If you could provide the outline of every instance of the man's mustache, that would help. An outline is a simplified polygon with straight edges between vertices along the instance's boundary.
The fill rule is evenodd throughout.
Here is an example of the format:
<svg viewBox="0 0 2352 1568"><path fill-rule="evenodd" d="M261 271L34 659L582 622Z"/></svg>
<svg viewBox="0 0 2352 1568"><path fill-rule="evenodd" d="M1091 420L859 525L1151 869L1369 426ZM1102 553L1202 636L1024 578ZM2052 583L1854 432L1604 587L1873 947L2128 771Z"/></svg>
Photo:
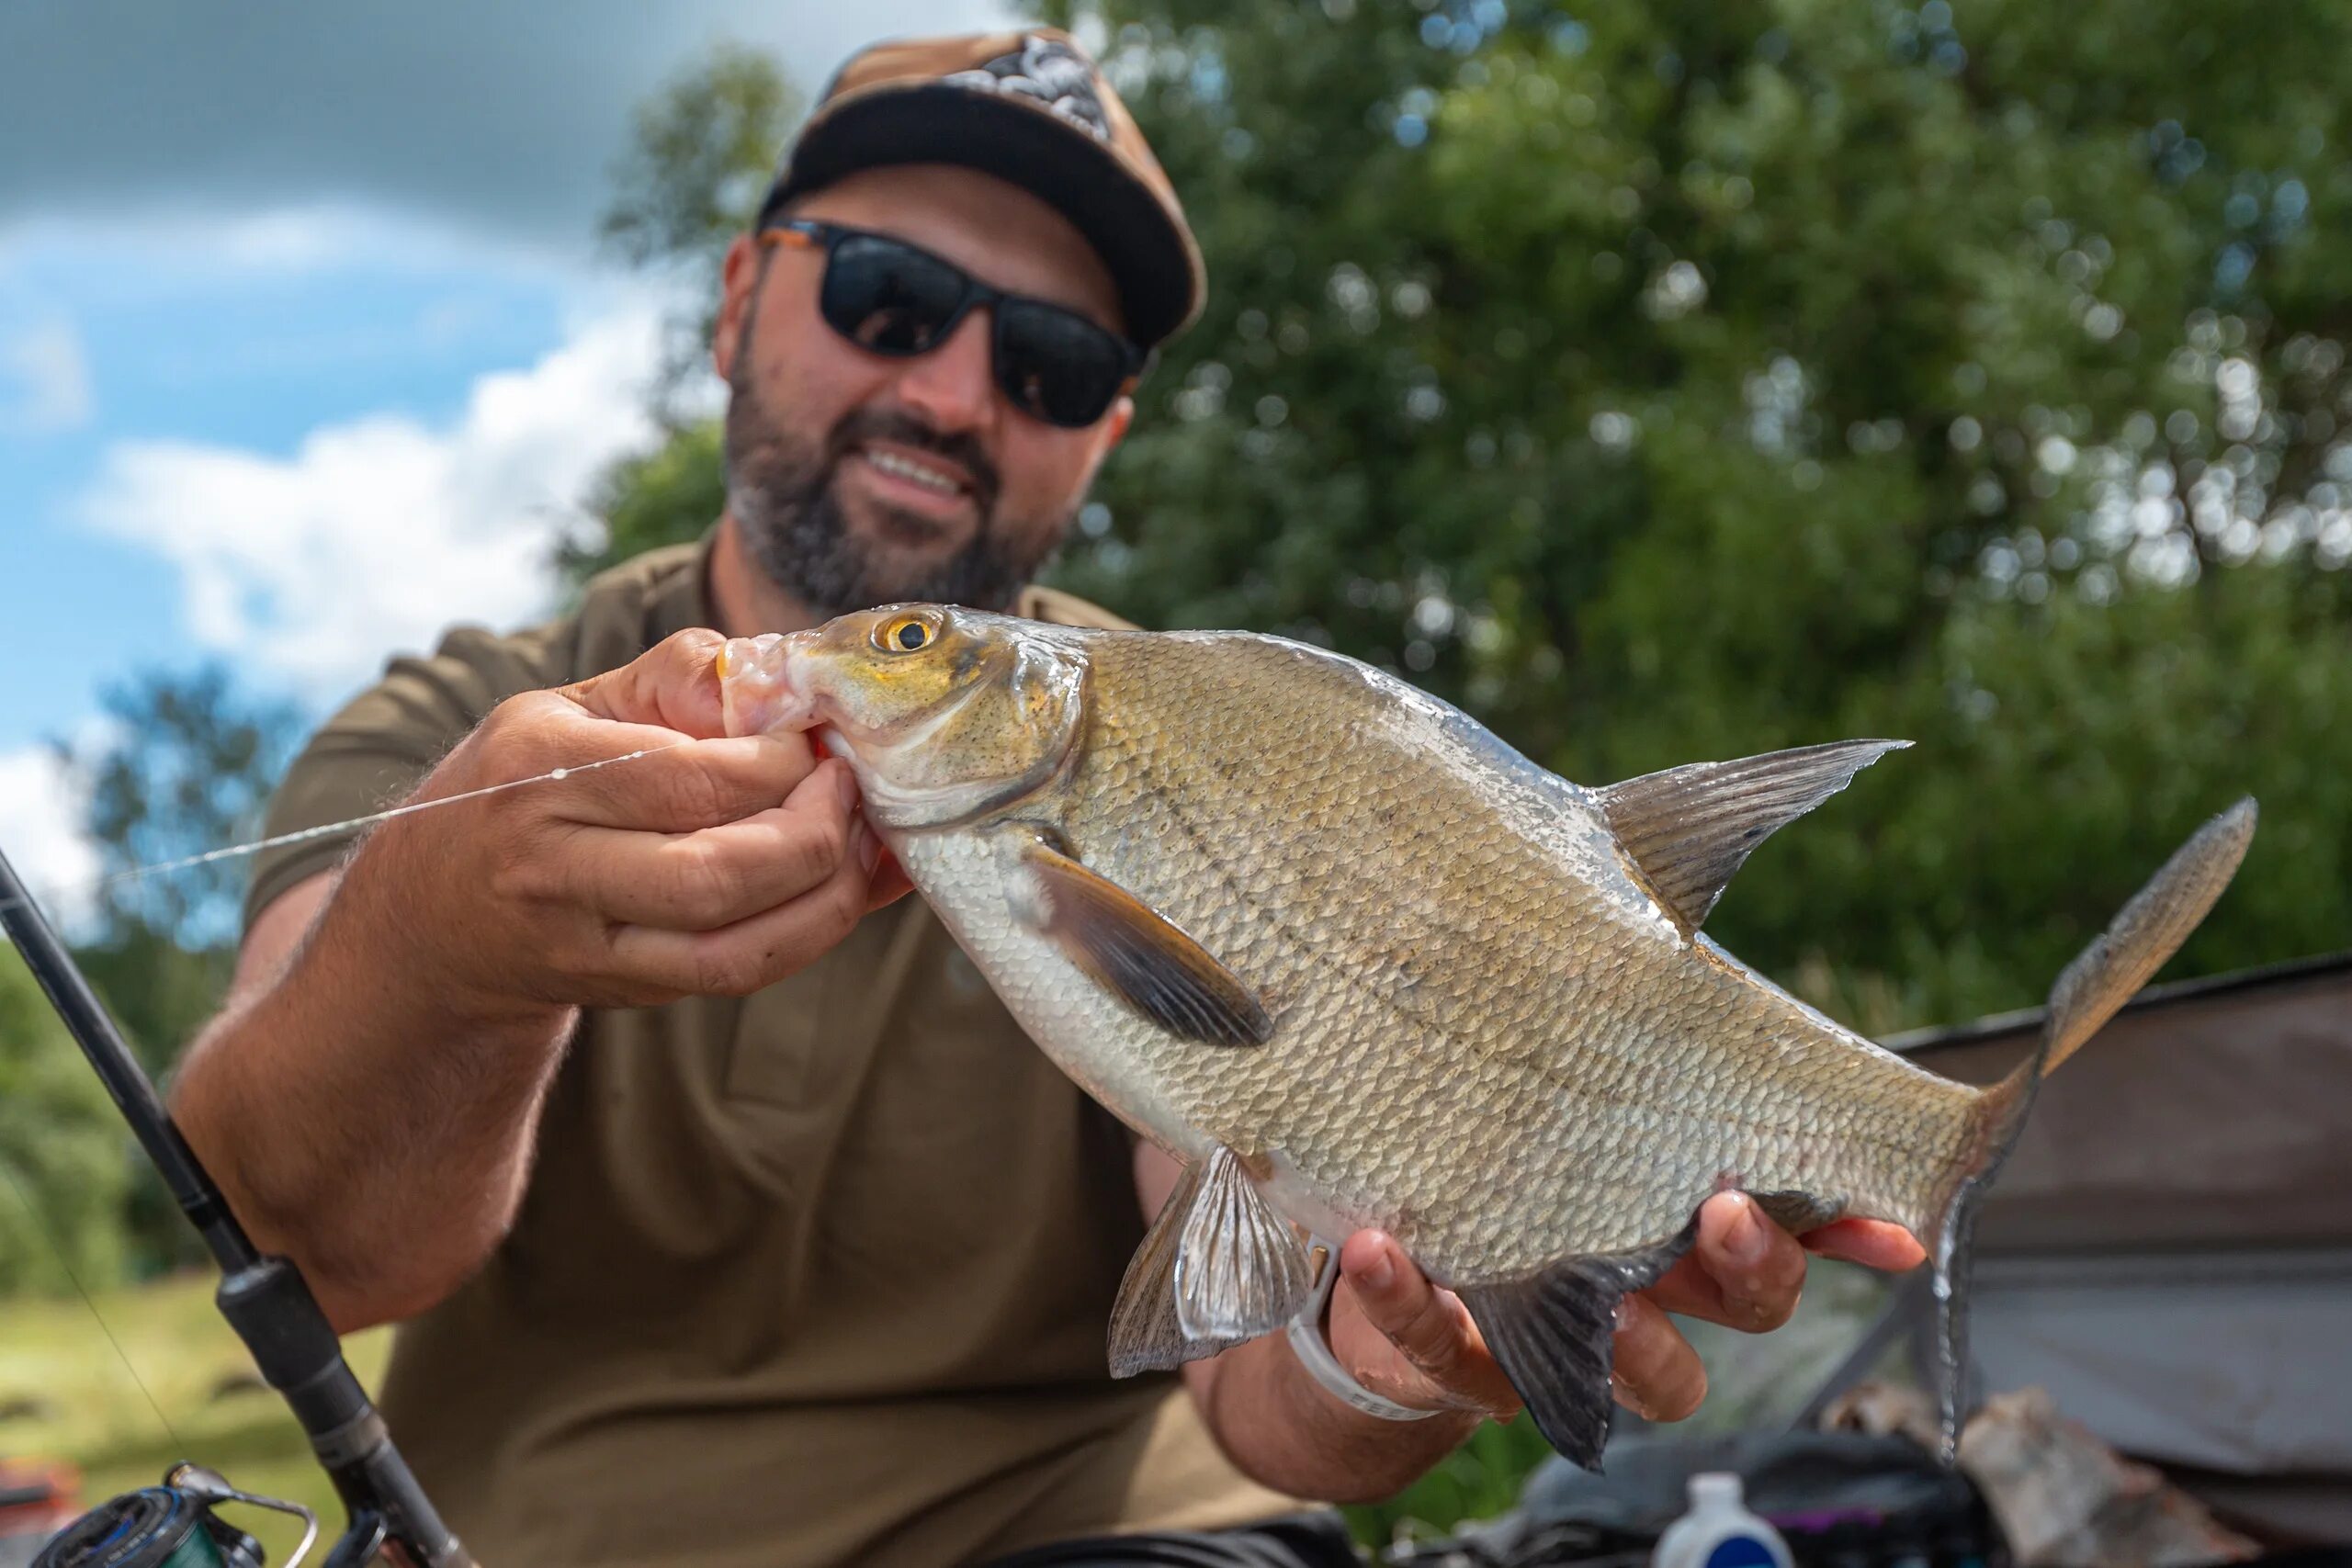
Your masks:
<svg viewBox="0 0 2352 1568"><path fill-rule="evenodd" d="M826 467L829 471L854 449L869 442L888 442L932 453L958 465L970 476L983 524L993 514L1000 486L1000 474L976 437L967 433L938 431L913 416L899 411L860 409L846 415L835 426L827 444Z"/></svg>

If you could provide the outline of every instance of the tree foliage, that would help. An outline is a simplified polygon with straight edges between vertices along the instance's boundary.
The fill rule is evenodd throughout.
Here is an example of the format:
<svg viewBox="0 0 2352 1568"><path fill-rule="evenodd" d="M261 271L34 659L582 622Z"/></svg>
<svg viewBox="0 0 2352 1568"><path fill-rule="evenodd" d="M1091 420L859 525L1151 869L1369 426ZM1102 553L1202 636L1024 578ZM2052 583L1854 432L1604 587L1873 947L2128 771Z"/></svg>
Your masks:
<svg viewBox="0 0 2352 1568"><path fill-rule="evenodd" d="M559 544L556 565L575 587L598 572L648 549L696 537L717 519L726 502L722 434L718 421L707 419L675 423L653 449L619 459L599 476L582 509L594 525Z"/></svg>
<svg viewBox="0 0 2352 1568"><path fill-rule="evenodd" d="M116 1280L125 1259L121 1212L129 1187L128 1134L98 1082L12 945L0 939L0 1295L68 1291L75 1280L88 1289Z"/></svg>
<svg viewBox="0 0 2352 1568"><path fill-rule="evenodd" d="M1462 703L1544 762L1592 784L1686 761L1874 732L1920 742L1755 857L1713 923L1729 944L1875 1028L2028 1002L2180 835L2245 791L2267 807L2255 858L2188 964L2215 969L2343 945L2352 937L2346 560L2352 557L2352 466L2344 356L2352 264L2322 240L2352 209L2352 120L2332 85L2352 63L2352 15L2283 6L2256 39L2220 28L2203 6L1828 4L1371 5L1114 0L1079 9L1188 204L1213 272L1209 313L1164 359L1062 580L1154 624L1253 626L1343 648Z"/></svg>
<svg viewBox="0 0 2352 1568"><path fill-rule="evenodd" d="M728 243L754 220L788 133L801 114L801 100L769 58L740 45L721 44L635 109L629 143L613 172L614 193L598 228L605 244L631 266L671 276L698 305L673 324L663 389L663 405L704 359L718 298L718 266Z"/></svg>
<svg viewBox="0 0 2352 1568"><path fill-rule="evenodd" d="M74 954L150 1075L164 1076L220 1002L233 967L245 862L225 859L156 874L125 874L185 860L252 839L259 830L268 795L290 759L301 729L293 707L243 692L225 668L211 664L186 673L150 672L105 693L100 739L63 753L85 792L85 830L98 848L104 873L90 926ZM141 1273L202 1257L201 1247L160 1183L144 1175L129 1181L130 1144L109 1111L116 1176L111 1204L46 1211L76 1246L103 1247ZM56 1048L42 1047L40 1071L96 1083L73 1044L60 1032ZM113 1233L104 1244L85 1230L92 1224Z"/></svg>
<svg viewBox="0 0 2352 1568"><path fill-rule="evenodd" d="M1757 854L1711 925L1730 945L1864 1027L1883 1030L2026 1003L2194 822L2251 791L2266 811L2249 868L2177 973L2254 964L2352 942L2352 411L2345 368L2352 261L2322 240L2352 215L2352 118L2335 86L2352 65L2352 14L2309 5L2267 9L2258 38L2184 0L2066 7L1796 0L1756 6L1601 0L1569 10L1516 0L1107 0L1046 10L1094 39L1187 202L1213 276L1207 315L1164 355L1057 577L1150 625L1254 626L1344 649L1461 703L1539 760L1582 782L1849 735L1901 734L1919 742ZM706 426L610 476L615 550L691 535L716 514L716 435ZM693 181L708 166L646 146L648 179Z"/></svg>
<svg viewBox="0 0 2352 1568"><path fill-rule="evenodd" d="M645 549L695 537L716 519L725 501L719 423L696 411L690 391L707 358L719 293L720 265L729 242L754 220L802 102L772 59L739 46L722 45L677 75L635 113L629 144L615 171L615 191L598 227L607 244L634 267L672 279L685 303L670 322L665 368L652 403L665 436L651 451L622 458L605 471L584 502L587 525L559 543L555 564L574 585Z"/></svg>

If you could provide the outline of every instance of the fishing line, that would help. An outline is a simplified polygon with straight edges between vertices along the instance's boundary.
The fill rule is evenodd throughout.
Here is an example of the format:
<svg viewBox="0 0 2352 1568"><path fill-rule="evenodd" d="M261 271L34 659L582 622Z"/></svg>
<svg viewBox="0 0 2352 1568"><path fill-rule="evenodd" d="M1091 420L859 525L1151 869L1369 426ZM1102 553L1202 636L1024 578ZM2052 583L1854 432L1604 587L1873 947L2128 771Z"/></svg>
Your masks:
<svg viewBox="0 0 2352 1568"><path fill-rule="evenodd" d="M120 1363L141 1393L175 1450L187 1447L96 1303L95 1298L80 1279L57 1234L26 1191L8 1159L0 1156L0 1176L5 1176L8 1185L100 1328Z"/></svg>
<svg viewBox="0 0 2352 1568"><path fill-rule="evenodd" d="M172 861L134 867L101 877L86 885L86 891L96 892L128 883L196 868L267 851L333 837L413 815L539 784L562 781L584 773L639 760L681 746L693 744L693 740L680 740L593 761L557 768L538 775L491 784L449 796L407 804L364 816L213 850ZM47 894L52 903L61 889L51 887Z"/></svg>
<svg viewBox="0 0 2352 1568"><path fill-rule="evenodd" d="M279 848L313 841L428 811L538 784L560 782L573 776L633 761L692 741L684 740L583 763L557 768L532 777L499 783L436 799L411 803L353 818L224 847L171 861L130 868L93 881L86 887L93 892L143 879L173 874ZM175 1449L187 1447L74 1267L61 1239L21 1184L10 1161L0 1156L0 1173L47 1246ZM12 899L0 907L13 907L28 901ZM46 895L53 902L59 889L51 887Z"/></svg>

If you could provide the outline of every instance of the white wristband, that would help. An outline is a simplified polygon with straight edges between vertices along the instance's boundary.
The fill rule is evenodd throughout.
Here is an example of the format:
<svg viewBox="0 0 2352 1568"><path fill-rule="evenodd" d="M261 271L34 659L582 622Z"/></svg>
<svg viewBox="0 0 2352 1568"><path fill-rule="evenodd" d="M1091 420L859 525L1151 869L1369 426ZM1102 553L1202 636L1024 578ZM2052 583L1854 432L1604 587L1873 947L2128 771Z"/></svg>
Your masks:
<svg viewBox="0 0 2352 1568"><path fill-rule="evenodd" d="M1311 1245L1322 1250L1323 1259L1313 1291L1287 1327L1288 1341L1302 1365L1322 1388L1350 1406L1379 1418L1401 1422L1420 1420L1438 1415L1439 1411L1409 1407L1366 1390L1336 1360L1324 1336L1322 1322L1340 1268L1340 1247L1317 1236Z"/></svg>

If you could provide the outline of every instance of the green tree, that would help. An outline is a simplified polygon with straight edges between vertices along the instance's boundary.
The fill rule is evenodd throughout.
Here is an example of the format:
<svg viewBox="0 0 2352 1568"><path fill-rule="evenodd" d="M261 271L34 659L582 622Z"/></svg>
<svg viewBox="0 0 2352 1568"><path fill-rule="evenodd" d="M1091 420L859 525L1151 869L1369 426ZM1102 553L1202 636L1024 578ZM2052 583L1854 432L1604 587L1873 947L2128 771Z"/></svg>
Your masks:
<svg viewBox="0 0 2352 1568"><path fill-rule="evenodd" d="M152 1072L166 1072L187 1036L218 1002L238 940L244 863L232 858L150 872L247 840L259 832L266 801L301 735L300 715L288 705L243 692L225 667L209 664L188 673L145 673L102 694L102 739L60 751L85 792L85 829L99 849L104 879L97 890L93 935L76 950Z"/></svg>
<svg viewBox="0 0 2352 1568"><path fill-rule="evenodd" d="M726 497L721 426L715 418L671 423L661 441L651 450L616 460L595 481L582 509L593 524L558 545L557 564L564 578L576 587L598 572L653 547L696 538L720 515Z"/></svg>
<svg viewBox="0 0 2352 1568"><path fill-rule="evenodd" d="M728 242L752 223L776 166L778 153L801 112L800 100L773 60L740 45L721 42L634 111L629 141L613 172L615 192L598 227L605 244L633 267L663 275L678 284L689 304L673 323L673 347L665 394L703 364L716 307L719 267Z"/></svg>
<svg viewBox="0 0 2352 1568"><path fill-rule="evenodd" d="M2352 264L2319 241L2352 205L2352 124L2333 85L2352 62L2352 15L2312 5L2267 11L2259 47L2187 2L2048 12L2025 6L1597 4L1117 1L1045 9L1094 39L1186 199L1213 275L1209 310L1142 389L1139 413L1057 577L1151 624L1258 626L1345 649L1462 703L1542 761L1593 783L1679 761L1867 732L1921 743L1758 855L1715 919L1725 941L1869 1028L1885 1029L2024 1003L2193 821L2250 790L2267 805L2250 870L2184 964L2204 969L2342 945L2352 936L2346 563L2352 548L2352 460L2344 345ZM579 570L706 527L724 492L708 424L613 471L598 501L613 532ZM732 230L695 183L766 170L767 150L736 142L729 165L641 130L633 178L678 191L670 252L715 257ZM671 89L673 113L757 77L734 55Z"/></svg>
<svg viewBox="0 0 2352 1568"><path fill-rule="evenodd" d="M124 1260L122 1213L130 1185L129 1133L13 946L0 940L0 1297L23 1292L62 1292L76 1280L87 1289L119 1280Z"/></svg>
<svg viewBox="0 0 2352 1568"><path fill-rule="evenodd" d="M1117 0L1058 17L1094 33L1193 213L1214 277L1208 314L1165 358L1061 578L1154 624L1258 626L1370 657L1468 706L1541 761L1594 784L1677 761L1872 732L1921 742L1756 857L1715 922L1729 944L1880 1029L2024 1003L2192 822L2251 789L2268 807L2254 863L2188 964L2207 969L2346 943L2347 635L2345 261L2320 241L2352 200L2339 75L2352 61L2352 17L2325 6L2280 7L2256 40L2218 31L2203 8L1853 4L1314 5Z"/></svg>
<svg viewBox="0 0 2352 1568"><path fill-rule="evenodd" d="M234 964L245 863L231 858L154 874L143 871L251 840L258 833L266 801L302 732L299 715L291 706L243 691L226 669L213 664L187 673L148 673L103 694L103 739L62 752L85 793L85 829L98 847L104 873L89 932L75 947L76 957L151 1075L164 1076L220 1000ZM201 1257L201 1247L158 1182L142 1179L130 1185L116 1219L130 1265L141 1273ZM87 1077L88 1070L69 1043L62 1057L66 1071Z"/></svg>
<svg viewBox="0 0 2352 1568"><path fill-rule="evenodd" d="M684 303L670 321L665 369L651 402L664 436L650 451L621 459L602 476L585 502L589 525L559 544L556 564L574 584L646 549L696 537L718 514L725 501L719 423L697 410L690 389L706 363L718 295L720 264L729 243L754 220L800 107L799 98L773 60L740 46L722 44L676 76L634 114L630 141L614 171L615 191L598 228L606 244L629 265L673 283Z"/></svg>

